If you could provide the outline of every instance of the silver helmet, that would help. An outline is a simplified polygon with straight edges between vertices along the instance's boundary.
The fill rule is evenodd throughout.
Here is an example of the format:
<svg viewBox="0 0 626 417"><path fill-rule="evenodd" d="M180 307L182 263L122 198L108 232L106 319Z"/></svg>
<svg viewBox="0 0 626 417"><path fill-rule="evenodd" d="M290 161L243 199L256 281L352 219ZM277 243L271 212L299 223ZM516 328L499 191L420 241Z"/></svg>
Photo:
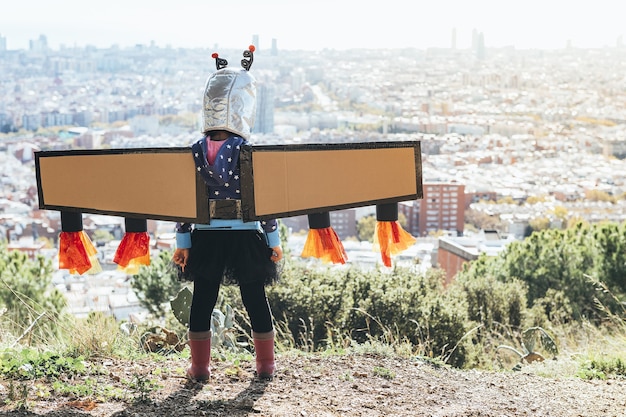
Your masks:
<svg viewBox="0 0 626 417"><path fill-rule="evenodd" d="M210 75L206 82L203 103L203 132L215 130L224 130L238 135L247 140L250 138L251 130L254 126L256 111L256 80L248 71L252 61L252 53L254 49L251 45L250 50L244 52L244 57L249 57L249 60L242 60L242 68L228 68L225 60L217 57L217 53L213 55L217 62L217 71Z"/></svg>

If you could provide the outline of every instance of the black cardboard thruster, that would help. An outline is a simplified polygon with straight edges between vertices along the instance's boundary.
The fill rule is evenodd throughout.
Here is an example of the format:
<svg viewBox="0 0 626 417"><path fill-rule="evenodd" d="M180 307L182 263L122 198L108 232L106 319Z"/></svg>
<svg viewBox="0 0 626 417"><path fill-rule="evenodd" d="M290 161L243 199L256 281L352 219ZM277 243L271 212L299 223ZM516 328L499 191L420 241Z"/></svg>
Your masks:
<svg viewBox="0 0 626 417"><path fill-rule="evenodd" d="M312 213L307 215L309 227L311 229L323 229L331 227L330 218L330 212L323 212L321 213Z"/></svg>
<svg viewBox="0 0 626 417"><path fill-rule="evenodd" d="M61 219L61 232L78 232L83 231L82 213L78 212L61 211L60 215Z"/></svg>
<svg viewBox="0 0 626 417"><path fill-rule="evenodd" d="M386 204L380 204L376 205L376 217L377 221L382 221L393 222L398 221L398 203L388 203Z"/></svg>
<svg viewBox="0 0 626 417"><path fill-rule="evenodd" d="M143 233L147 232L147 219L129 218L125 218L125 233Z"/></svg>

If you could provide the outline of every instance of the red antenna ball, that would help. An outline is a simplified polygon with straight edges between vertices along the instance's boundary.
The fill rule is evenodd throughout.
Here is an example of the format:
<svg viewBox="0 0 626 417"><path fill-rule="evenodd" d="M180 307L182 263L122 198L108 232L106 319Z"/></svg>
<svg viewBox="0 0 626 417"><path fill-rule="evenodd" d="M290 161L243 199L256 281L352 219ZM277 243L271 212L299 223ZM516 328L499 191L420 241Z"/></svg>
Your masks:
<svg viewBox="0 0 626 417"><path fill-rule="evenodd" d="M216 59L217 57L218 59L218 53L213 53L212 56L212 58Z"/></svg>
<svg viewBox="0 0 626 417"><path fill-rule="evenodd" d="M255 46L254 45L250 45L249 47L249 51L252 52L256 51L255 50Z"/></svg>

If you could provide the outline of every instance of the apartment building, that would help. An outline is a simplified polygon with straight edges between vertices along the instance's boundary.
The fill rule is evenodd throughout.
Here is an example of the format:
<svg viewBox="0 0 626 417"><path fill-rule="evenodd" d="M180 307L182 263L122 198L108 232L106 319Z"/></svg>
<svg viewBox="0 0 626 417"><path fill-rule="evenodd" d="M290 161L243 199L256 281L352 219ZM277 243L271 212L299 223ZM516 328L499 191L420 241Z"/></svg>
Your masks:
<svg viewBox="0 0 626 417"><path fill-rule="evenodd" d="M423 199L407 202L399 203L399 212L403 213L407 220L406 230L414 236L424 236L441 231L445 231L457 235L462 235L464 230L465 202L465 186L455 182L423 182Z"/></svg>
<svg viewBox="0 0 626 417"><path fill-rule="evenodd" d="M341 240L357 236L356 222L356 209L346 209L342 210L330 211L330 222L332 227L335 231ZM309 230L308 216L304 215L299 216L295 216L279 219L294 233L296 233Z"/></svg>
<svg viewBox="0 0 626 417"><path fill-rule="evenodd" d="M622 136L607 138L601 140L602 148L602 152L604 156L609 157L615 157L621 159L626 158L626 138L622 135Z"/></svg>
<svg viewBox="0 0 626 417"><path fill-rule="evenodd" d="M465 263L478 259L481 254L488 256L495 256L505 249L508 244L516 239L510 234L504 238L496 231L492 230L485 230L471 237L441 237L438 239L437 252L437 260L433 263L446 272L445 286L450 284L456 275L463 267Z"/></svg>

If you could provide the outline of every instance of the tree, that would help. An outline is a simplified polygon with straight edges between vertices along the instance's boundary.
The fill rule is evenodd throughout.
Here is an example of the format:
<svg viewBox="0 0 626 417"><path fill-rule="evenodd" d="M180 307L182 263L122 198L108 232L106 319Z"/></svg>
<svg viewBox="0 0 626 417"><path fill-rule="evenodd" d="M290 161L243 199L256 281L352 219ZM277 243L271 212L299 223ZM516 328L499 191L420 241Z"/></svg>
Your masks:
<svg viewBox="0 0 626 417"><path fill-rule="evenodd" d="M178 279L178 274L177 270L171 261L172 255L171 251L161 251L157 257L152 259L150 266L143 266L131 281L131 286L135 290L142 305L151 313L158 317L163 317L167 310L169 302L180 290L185 283Z"/></svg>
<svg viewBox="0 0 626 417"><path fill-rule="evenodd" d="M610 195L606 192L601 190L593 189L591 190L586 190L585 193L585 197L587 200L594 201L601 201L614 203L616 202L616 198L615 197Z"/></svg>
<svg viewBox="0 0 626 417"><path fill-rule="evenodd" d="M285 224L281 221L280 220L278 221L279 233L282 244L282 248L284 256L284 257L288 257L291 253L291 250L287 244L289 236L289 230Z"/></svg>
<svg viewBox="0 0 626 417"><path fill-rule="evenodd" d="M510 196L505 196L504 198L498 199L496 203L499 204L505 204L516 205L516 203L514 199Z"/></svg>
<svg viewBox="0 0 626 417"><path fill-rule="evenodd" d="M568 218L568 210L564 206L558 205L553 208L552 213L558 220L562 222L564 228L566 227Z"/></svg>
<svg viewBox="0 0 626 417"><path fill-rule="evenodd" d="M372 242L375 230L376 218L373 214L369 216L365 216L358 220L357 225L357 231L358 237L360 241L368 241Z"/></svg>
<svg viewBox="0 0 626 417"><path fill-rule="evenodd" d="M523 241L513 242L497 256L472 262L457 275L456 279L460 281L482 279L490 275L503 282L523 281L527 287L528 307L533 307L536 302L544 303L551 291L558 290L572 319L577 320L584 318L602 318L596 307L596 299L605 304L612 305L608 295L600 291L596 291L589 278L591 276L607 284L619 295L626 291L623 278L626 273L626 225L607 224L590 226L584 223L579 223L573 227L565 230L549 229L534 233ZM547 316L561 315L559 312L546 311Z"/></svg>
<svg viewBox="0 0 626 417"><path fill-rule="evenodd" d="M406 228L408 224L408 220L405 215L404 213L398 213L398 223L404 228Z"/></svg>
<svg viewBox="0 0 626 417"><path fill-rule="evenodd" d="M530 196L526 199L526 203L529 204L535 204L548 201L546 195L540 195L538 196Z"/></svg>
<svg viewBox="0 0 626 417"><path fill-rule="evenodd" d="M57 321L63 312L66 302L62 293L52 286L52 263L41 255L31 260L25 253L18 251L9 251L5 242L0 241L0 310L5 311L1 316L3 327L18 336L24 334L25 330L32 326L27 335L30 341L33 337L43 340L49 339L50 334L57 334L58 330Z"/></svg>
<svg viewBox="0 0 626 417"><path fill-rule="evenodd" d="M362 217L357 223L357 233L359 241L368 241L373 242L374 232L375 234L377 221L375 215L371 215ZM406 216L402 213L398 213L398 223L405 229L408 223Z"/></svg>
<svg viewBox="0 0 626 417"><path fill-rule="evenodd" d="M501 219L499 215L491 215L482 211L473 209L470 209L465 211L465 222L473 226L479 230L496 230L502 232L506 231L506 226L505 222Z"/></svg>
<svg viewBox="0 0 626 417"><path fill-rule="evenodd" d="M595 262L595 267L593 273L597 280L605 283L612 290L618 293L626 293L626 260L626 222L620 225L613 223L606 223L595 226L593 237L593 250Z"/></svg>
<svg viewBox="0 0 626 417"><path fill-rule="evenodd" d="M114 238L113 234L106 230L101 230L99 229L94 231L92 239L95 243L101 243L103 244L112 241Z"/></svg>
<svg viewBox="0 0 626 417"><path fill-rule="evenodd" d="M540 231L548 229L550 226L550 219L546 217L535 217L529 221L529 224L533 231Z"/></svg>
<svg viewBox="0 0 626 417"><path fill-rule="evenodd" d="M524 284L518 280L513 280L506 282L497 279L494 275L487 273L478 279L470 278L466 275L458 276L451 286L449 291L459 295L459 299L463 299L466 306L468 319L480 324L487 329L491 329L495 324L518 327L522 324L524 311L527 305L526 288ZM487 259L483 256L482 261Z"/></svg>

